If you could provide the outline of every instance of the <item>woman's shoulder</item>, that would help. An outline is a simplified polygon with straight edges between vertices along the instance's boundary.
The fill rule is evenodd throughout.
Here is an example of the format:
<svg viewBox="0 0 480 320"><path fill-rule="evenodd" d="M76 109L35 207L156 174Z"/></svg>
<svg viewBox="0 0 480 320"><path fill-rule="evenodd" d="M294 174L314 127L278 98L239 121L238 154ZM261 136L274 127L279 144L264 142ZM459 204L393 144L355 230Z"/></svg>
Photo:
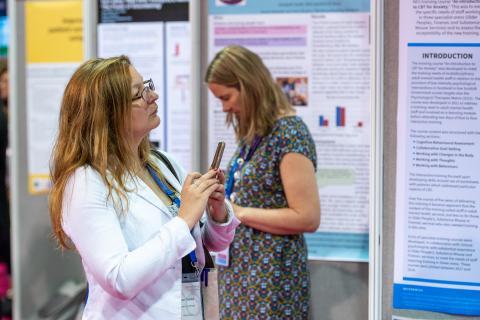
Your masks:
<svg viewBox="0 0 480 320"><path fill-rule="evenodd" d="M72 177L79 178L100 178L100 175L97 170L95 170L92 166L88 165L83 165L83 166L76 168L72 175Z"/></svg>
<svg viewBox="0 0 480 320"><path fill-rule="evenodd" d="M316 150L313 138L305 122L297 115L280 118L277 121L271 135L269 144L272 148L276 149L278 154L283 155L289 153L298 153L303 154L313 161L316 165Z"/></svg>
<svg viewBox="0 0 480 320"><path fill-rule="evenodd" d="M172 163L172 165L177 163L177 161L174 156L170 153L166 151L159 149L151 149L150 156L149 154L150 159L154 161L156 163L164 163L167 161L171 163Z"/></svg>
<svg viewBox="0 0 480 320"><path fill-rule="evenodd" d="M68 187L78 189L78 188L82 189L86 188L90 186L104 186L104 181L99 172L92 167L88 165L84 165L75 169L68 179L67 185Z"/></svg>
<svg viewBox="0 0 480 320"><path fill-rule="evenodd" d="M166 165L167 167L172 166L176 169L181 166L179 162L176 158L175 156L170 153L163 150L155 149L151 151L150 155L150 159L156 163L154 164L161 165L159 164Z"/></svg>
<svg viewBox="0 0 480 320"><path fill-rule="evenodd" d="M166 169L176 176L177 180L183 180L186 173L184 168L176 158L174 155L165 151L156 149L150 153L150 159L162 170Z"/></svg>
<svg viewBox="0 0 480 320"><path fill-rule="evenodd" d="M280 118L276 120L272 132L275 135L281 134L282 135L288 135L301 133L309 135L309 131L307 126L300 116L296 115L289 115Z"/></svg>

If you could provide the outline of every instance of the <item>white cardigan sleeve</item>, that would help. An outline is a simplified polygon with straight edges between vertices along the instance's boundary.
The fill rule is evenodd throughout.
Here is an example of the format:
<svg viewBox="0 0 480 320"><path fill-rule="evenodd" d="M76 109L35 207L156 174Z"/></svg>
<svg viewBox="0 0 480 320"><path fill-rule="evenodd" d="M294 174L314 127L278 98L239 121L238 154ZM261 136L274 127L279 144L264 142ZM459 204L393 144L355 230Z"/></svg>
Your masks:
<svg viewBox="0 0 480 320"><path fill-rule="evenodd" d="M225 199L225 204L228 217L227 222L223 223L217 223L207 214L206 224L202 227L202 238L206 247L211 251L216 252L221 251L228 247L233 240L235 233L235 228L241 223L235 216L231 204Z"/></svg>
<svg viewBox="0 0 480 320"><path fill-rule="evenodd" d="M111 202L106 200L107 192L105 185L99 175L91 168L78 169L67 184L63 200L63 228L74 244L88 270L103 288L112 295L121 299L131 299L147 286L173 266L180 259L196 248L196 244L185 222L177 217L164 224L152 238L133 251L129 251L121 230L119 218Z"/></svg>

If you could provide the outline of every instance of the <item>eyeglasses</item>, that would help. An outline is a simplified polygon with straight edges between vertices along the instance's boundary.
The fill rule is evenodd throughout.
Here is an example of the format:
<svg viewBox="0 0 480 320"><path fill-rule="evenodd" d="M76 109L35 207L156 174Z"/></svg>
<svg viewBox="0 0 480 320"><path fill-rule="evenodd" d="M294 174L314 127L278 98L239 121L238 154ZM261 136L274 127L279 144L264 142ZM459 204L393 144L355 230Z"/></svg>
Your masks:
<svg viewBox="0 0 480 320"><path fill-rule="evenodd" d="M148 102L149 94L154 91L155 91L155 87L153 82L151 78L143 82L144 87L142 91L138 95L133 97L132 100L133 101L134 101L141 98L145 101Z"/></svg>

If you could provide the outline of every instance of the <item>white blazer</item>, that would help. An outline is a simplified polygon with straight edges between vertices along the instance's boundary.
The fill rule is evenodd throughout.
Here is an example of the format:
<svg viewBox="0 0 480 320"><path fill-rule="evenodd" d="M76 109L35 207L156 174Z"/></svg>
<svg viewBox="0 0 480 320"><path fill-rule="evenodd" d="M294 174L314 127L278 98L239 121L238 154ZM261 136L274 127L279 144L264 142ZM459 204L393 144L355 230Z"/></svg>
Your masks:
<svg viewBox="0 0 480 320"><path fill-rule="evenodd" d="M207 217L201 231L198 224L191 233L186 223L180 218L171 216L166 206L141 179L129 181L127 185L133 191L128 193L128 210L125 215L120 213L111 200L107 200L107 189L99 174L90 167L84 167L76 170L67 183L63 199L63 229L73 242L81 257L89 287L89 295L82 319L181 319L181 258L195 249L199 264L204 266L204 254L201 239L209 250L220 251L227 247L233 239L236 226L240 223L234 216L231 205L226 200L229 217L227 223L219 224ZM179 191L182 187L164 163L155 158L159 167L170 184ZM182 184L187 173L167 154Z"/></svg>

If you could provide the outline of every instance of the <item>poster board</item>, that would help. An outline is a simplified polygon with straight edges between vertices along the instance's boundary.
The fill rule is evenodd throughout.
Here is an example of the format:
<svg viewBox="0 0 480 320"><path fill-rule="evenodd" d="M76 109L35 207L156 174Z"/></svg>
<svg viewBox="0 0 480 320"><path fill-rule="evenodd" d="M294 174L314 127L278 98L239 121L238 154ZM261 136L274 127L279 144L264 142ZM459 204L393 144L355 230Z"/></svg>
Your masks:
<svg viewBox="0 0 480 320"><path fill-rule="evenodd" d="M191 63L192 58L191 37L191 29L189 19L189 0L161 1L154 1L147 4L134 1L126 1L114 4L109 1L98 0L97 53L99 57L109 57L123 54L129 56L134 66L145 79L152 79L155 84L155 89L160 98L156 101L161 121L160 125L150 133L150 140L158 147L173 154L189 172L192 167L192 142Z"/></svg>
<svg viewBox="0 0 480 320"><path fill-rule="evenodd" d="M31 175L32 171L31 158L37 156L31 147L31 133L28 128L38 112L26 109L32 107L47 108L56 103L59 107L59 100L55 101L58 91L62 91L65 84L58 81L65 72L52 76L48 73L68 69L63 67L75 64L82 51L73 50L74 55L51 53L52 50L61 50L67 34L72 35L72 43L77 43L78 35L82 33L75 27L82 24L77 21L82 17L82 1L19 1L8 0L8 12L11 29L8 53L10 90L9 95L9 141L11 150L10 167L12 271L13 283L13 318L18 319L38 319L37 311L50 299L57 289L66 280L83 281L83 273L78 255L72 252L62 252L56 249L55 243L51 237L51 227L48 212L48 203L46 195L38 193L31 193ZM28 56L27 47L32 45L28 29L32 22L27 21L35 13L34 21L38 20L37 14L44 14L43 17L50 17L48 11L57 16L50 21L38 24L35 32L46 42L44 50L49 54L45 56ZM45 118L45 128L57 126L58 118ZM43 150L38 156L36 165L41 164L47 169L47 163L43 163L47 151ZM44 88L52 90L42 91L38 90L40 76L45 76ZM27 105L31 102L32 89L39 95L35 104ZM60 22L55 18L58 16L67 20ZM44 70L50 63L54 68ZM35 88L28 88L29 81ZM50 27L50 34L44 31ZM48 93L51 105L47 102ZM34 71L34 77L29 78ZM73 47L82 47L72 44Z"/></svg>
<svg viewBox="0 0 480 320"><path fill-rule="evenodd" d="M8 25L7 10L7 4L6 0L0 0L0 57L5 57L7 56L8 48L8 43L9 39L8 34L9 34L8 29L9 29Z"/></svg>
<svg viewBox="0 0 480 320"><path fill-rule="evenodd" d="M25 6L25 19L26 73L27 116L28 144L28 164L29 180L28 187L30 194L46 194L50 188L49 163L54 141L58 126L58 117L63 91L71 75L83 59L83 30L82 1L76 0L64 1L28 1Z"/></svg>
<svg viewBox="0 0 480 320"><path fill-rule="evenodd" d="M317 180L321 202L322 221L319 230L306 236L310 259L321 259L341 261L368 261L370 134L371 125L370 112L370 1L339 1L334 3L327 1L306 2L297 0L267 1L258 2L240 1L235 4L226 4L222 1L209 0L208 57L210 62L215 53L225 46L231 44L243 45L260 55L278 83L284 89L290 101L311 132L317 148ZM213 154L217 141L226 139L227 145L222 164L225 169L236 147L233 129L225 127L225 115L221 110L221 103L210 94L208 100L209 154Z"/></svg>
<svg viewBox="0 0 480 320"><path fill-rule="evenodd" d="M383 133L384 139L383 146L384 150L383 189L383 213L382 252L383 260L382 265L381 286L382 290L381 299L382 310L381 319L439 319L443 320L480 319L478 316L463 316L438 312L407 309L397 309L393 308L394 258L396 254L394 250L395 232L396 189L397 139L397 115L402 112L398 103L399 73L399 40L400 26L399 15L401 1L385 1L384 16L385 25L384 32L384 41L382 57L384 61L384 87L383 91L384 101L384 126Z"/></svg>
<svg viewBox="0 0 480 320"><path fill-rule="evenodd" d="M480 189L480 175L476 169L480 155L480 89L480 26L476 28L480 3L444 1L441 6L410 0L400 2L400 15L397 150L397 168L394 291L394 308L417 309L463 315L480 315L480 233L480 203L478 196Z"/></svg>

